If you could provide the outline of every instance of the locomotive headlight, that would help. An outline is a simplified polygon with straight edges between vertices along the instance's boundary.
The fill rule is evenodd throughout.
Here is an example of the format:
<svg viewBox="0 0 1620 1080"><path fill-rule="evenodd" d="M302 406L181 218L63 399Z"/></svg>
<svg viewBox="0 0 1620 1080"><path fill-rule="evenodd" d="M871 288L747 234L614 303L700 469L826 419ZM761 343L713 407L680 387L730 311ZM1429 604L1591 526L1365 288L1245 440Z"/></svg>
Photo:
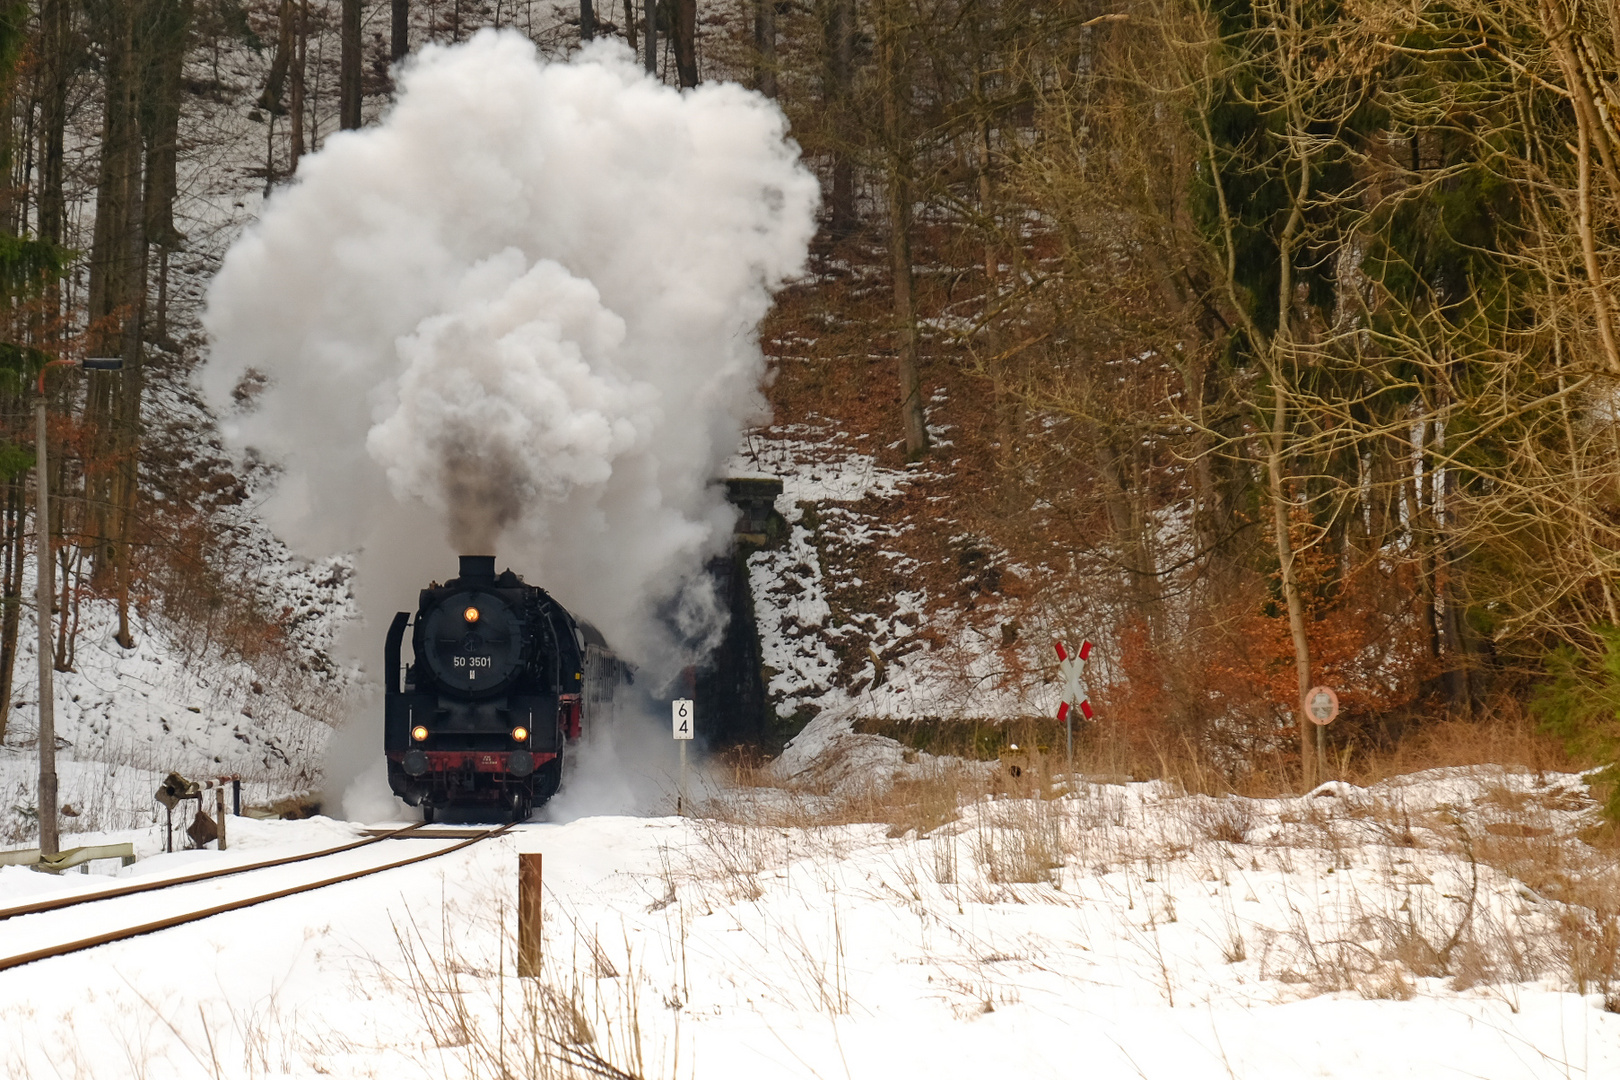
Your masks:
<svg viewBox="0 0 1620 1080"><path fill-rule="evenodd" d="M511 734L512 739L517 742L523 742L527 740L529 736L529 731L525 727L519 726L512 729Z"/></svg>
<svg viewBox="0 0 1620 1080"><path fill-rule="evenodd" d="M479 611L476 607L470 606L465 609L463 615L464 621L470 625L477 623L480 617Z"/></svg>
<svg viewBox="0 0 1620 1080"><path fill-rule="evenodd" d="M428 730L425 726L417 725L411 729L411 736L413 740L418 742L425 741L428 736Z"/></svg>

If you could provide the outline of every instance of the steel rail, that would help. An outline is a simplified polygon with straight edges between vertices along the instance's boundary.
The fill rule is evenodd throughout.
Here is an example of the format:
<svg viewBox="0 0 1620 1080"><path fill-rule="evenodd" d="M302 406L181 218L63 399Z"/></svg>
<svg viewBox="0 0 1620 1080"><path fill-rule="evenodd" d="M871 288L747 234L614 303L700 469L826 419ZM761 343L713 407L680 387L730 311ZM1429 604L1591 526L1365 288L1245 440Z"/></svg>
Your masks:
<svg viewBox="0 0 1620 1080"><path fill-rule="evenodd" d="M367 868L218 905L198 911L189 912L24 953L0 958L0 972L37 961L52 958L151 933L289 896L311 891L450 854L474 844L503 834L512 829L515 823L508 823L438 851L413 856L379 866Z"/></svg>
<svg viewBox="0 0 1620 1080"><path fill-rule="evenodd" d="M417 823L388 833L309 853L285 856L232 867L213 869L170 878L143 881L86 894L53 897L48 899L0 909L0 920L43 912L175 886L313 859L354 849L421 829L426 823Z"/></svg>

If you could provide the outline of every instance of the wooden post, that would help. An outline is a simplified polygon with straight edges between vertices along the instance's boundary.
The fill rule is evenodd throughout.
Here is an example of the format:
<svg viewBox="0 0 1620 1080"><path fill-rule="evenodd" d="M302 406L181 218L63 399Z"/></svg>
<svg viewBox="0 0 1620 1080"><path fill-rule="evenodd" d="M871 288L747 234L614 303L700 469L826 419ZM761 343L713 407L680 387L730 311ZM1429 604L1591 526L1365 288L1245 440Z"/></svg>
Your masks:
<svg viewBox="0 0 1620 1080"><path fill-rule="evenodd" d="M227 847L225 797L225 790L222 783L216 789L216 814L218 825L218 851L225 851Z"/></svg>
<svg viewBox="0 0 1620 1080"><path fill-rule="evenodd" d="M542 917L541 904L542 882L542 854L519 854L518 941L517 971L520 977L538 978L541 974L542 956Z"/></svg>

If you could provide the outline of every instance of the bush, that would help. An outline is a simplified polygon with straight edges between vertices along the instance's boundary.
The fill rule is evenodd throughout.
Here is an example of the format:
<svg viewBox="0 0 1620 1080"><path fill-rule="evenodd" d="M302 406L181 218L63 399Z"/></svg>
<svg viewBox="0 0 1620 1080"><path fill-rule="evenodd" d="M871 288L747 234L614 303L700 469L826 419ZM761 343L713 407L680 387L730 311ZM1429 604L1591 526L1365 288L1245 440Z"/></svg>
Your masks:
<svg viewBox="0 0 1620 1080"><path fill-rule="evenodd" d="M1607 762L1588 779L1608 788L1604 802L1605 813L1611 820L1620 821L1620 704L1620 627L1600 626L1594 629L1602 650L1595 655L1567 646L1554 650L1546 660L1551 679L1535 690L1530 705L1544 730L1562 739L1568 751L1577 758Z"/></svg>

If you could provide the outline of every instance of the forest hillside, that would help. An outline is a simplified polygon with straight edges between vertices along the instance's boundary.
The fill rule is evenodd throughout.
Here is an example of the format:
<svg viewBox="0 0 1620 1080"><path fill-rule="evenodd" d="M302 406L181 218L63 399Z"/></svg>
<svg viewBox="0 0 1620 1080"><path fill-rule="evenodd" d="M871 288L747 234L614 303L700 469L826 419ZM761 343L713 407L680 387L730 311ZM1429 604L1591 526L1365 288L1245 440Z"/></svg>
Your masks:
<svg viewBox="0 0 1620 1080"><path fill-rule="evenodd" d="M1018 720L1051 746L1058 689L1053 640L1097 642L1086 684L1098 719L1079 733L1083 751L1130 775L1178 769L1212 786L1288 787L1443 741L1457 757L1485 752L1444 722L1482 722L1525 752L1612 763L1620 737L1620 441L1616 299L1609 288L1620 232L1620 6L1565 1L1411 4L1252 0L842 0L604 4L286 0L19 0L0 14L0 285L6 301L0 422L0 740L12 702L32 558L33 378L50 358L121 357L123 371L50 374L59 668L72 669L85 599L111 604L120 645L154 612L181 638L316 683L335 678L326 625L315 635L277 594L286 556L252 510L275 465L228 454L192 381L208 347L197 320L204 290L228 244L323 141L387 111L398 62L491 25L524 34L552 58L613 36L671 85L737 80L776 100L824 193L809 273L783 291L762 330L774 417L739 450L737 468L786 475L787 546L752 557L768 689L783 739L822 714L920 746L996 754ZM1302 695L1318 683L1336 688L1344 712L1324 734L1302 722Z"/></svg>

